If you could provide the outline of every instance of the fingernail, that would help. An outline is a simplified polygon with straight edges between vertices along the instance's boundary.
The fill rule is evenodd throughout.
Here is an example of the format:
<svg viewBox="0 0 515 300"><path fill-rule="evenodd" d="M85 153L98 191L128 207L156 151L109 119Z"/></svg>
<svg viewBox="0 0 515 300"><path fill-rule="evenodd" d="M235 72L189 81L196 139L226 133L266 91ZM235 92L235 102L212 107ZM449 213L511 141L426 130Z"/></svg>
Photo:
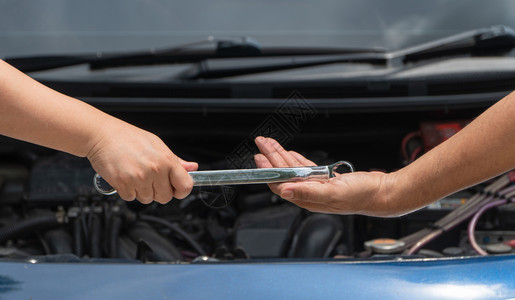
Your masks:
<svg viewBox="0 0 515 300"><path fill-rule="evenodd" d="M285 190L281 193L281 197L284 199L288 200L293 199L294 194L292 190Z"/></svg>

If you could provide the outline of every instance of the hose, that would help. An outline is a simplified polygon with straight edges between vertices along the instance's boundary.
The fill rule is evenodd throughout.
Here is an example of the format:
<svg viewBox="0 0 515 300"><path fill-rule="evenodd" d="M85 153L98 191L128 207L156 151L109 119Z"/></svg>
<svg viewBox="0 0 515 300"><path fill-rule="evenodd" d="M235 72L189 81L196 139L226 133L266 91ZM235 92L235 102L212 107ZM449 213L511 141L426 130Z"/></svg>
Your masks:
<svg viewBox="0 0 515 300"><path fill-rule="evenodd" d="M101 257L101 221L99 216L95 215L94 214L91 218L90 237L90 256L94 258L98 258Z"/></svg>
<svg viewBox="0 0 515 300"><path fill-rule="evenodd" d="M401 146L401 150L403 155L403 159L404 157L405 161L409 161L410 158L407 151L407 145L410 139L417 137L420 137L421 135L420 131L416 131L408 134L402 139Z"/></svg>
<svg viewBox="0 0 515 300"><path fill-rule="evenodd" d="M119 235L122 225L122 220L118 215L117 217L116 215L111 217L109 225L108 248L108 254L110 258L117 258L118 256L118 241Z"/></svg>
<svg viewBox="0 0 515 300"><path fill-rule="evenodd" d="M195 250L198 254L202 256L206 256L207 254L202 248L188 233L183 230L178 226L162 218L149 215L139 215L139 219L143 221L155 223L159 224L168 228L177 234L183 237Z"/></svg>
<svg viewBox="0 0 515 300"><path fill-rule="evenodd" d="M499 206L507 203L505 202L508 202L504 199L500 199L502 200L497 200L487 204L484 206L478 211L476 213L471 220L468 225L468 235L469 241L472 247L476 252L477 253L483 256L487 256L487 252L482 249L477 243L474 233L477 222L481 215L487 210L493 207Z"/></svg>
<svg viewBox="0 0 515 300"><path fill-rule="evenodd" d="M440 230L433 231L425 236L420 240L411 248L409 250L407 253L407 255L412 255L416 253L425 245L439 236L443 233L443 230L439 229Z"/></svg>
<svg viewBox="0 0 515 300"><path fill-rule="evenodd" d="M83 236L82 234L83 232L81 219L77 218L73 221L72 225L73 233L73 251L78 257L82 257L83 255Z"/></svg>
<svg viewBox="0 0 515 300"><path fill-rule="evenodd" d="M401 240L405 242L404 249L409 248L406 255L411 255L416 253L425 245L429 242L435 239L445 232L455 227L476 213L479 209L492 200L492 196L488 197L486 193L496 193L511 182L508 174L504 174L484 189L482 193L479 193L470 198L466 203L451 212L436 222L434 224L430 230L426 228L403 238Z"/></svg>
<svg viewBox="0 0 515 300"><path fill-rule="evenodd" d="M57 218L54 214L47 214L41 215L31 216L19 222L9 224L4 227L0 229L0 244L5 242L17 236L22 236L26 234L35 230L43 230L53 228L60 224Z"/></svg>
<svg viewBox="0 0 515 300"><path fill-rule="evenodd" d="M70 235L65 228L61 227L59 228L53 229L45 231L42 235L44 241L46 241L49 247L49 254L67 254L72 253L72 240Z"/></svg>
<svg viewBox="0 0 515 300"><path fill-rule="evenodd" d="M479 219L484 212L489 209L498 206L505 204L513 200L510 198L515 196L515 185L505 189L500 192L499 191L499 195L505 199L500 199L491 202L485 205L479 210L475 213L468 225L468 238L471 245L475 252L482 256L486 256L487 252L482 249L478 244L475 238L475 228Z"/></svg>

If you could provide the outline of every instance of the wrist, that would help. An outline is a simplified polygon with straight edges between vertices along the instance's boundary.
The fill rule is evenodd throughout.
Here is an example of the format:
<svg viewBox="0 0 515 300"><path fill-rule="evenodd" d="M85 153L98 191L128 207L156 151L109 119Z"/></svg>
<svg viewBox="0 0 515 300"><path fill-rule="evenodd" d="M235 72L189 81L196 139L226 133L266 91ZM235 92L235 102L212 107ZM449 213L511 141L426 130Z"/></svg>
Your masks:
<svg viewBox="0 0 515 300"><path fill-rule="evenodd" d="M380 214L381 217L392 217L398 215L397 208L397 204L398 184L398 172L393 172L391 173L385 173L381 176L379 185L374 202L378 205L379 209L377 210Z"/></svg>
<svg viewBox="0 0 515 300"><path fill-rule="evenodd" d="M379 194L381 195L380 201L383 203L384 211L387 216L396 217L410 213L427 205L437 199L434 194L434 189L433 185L427 184L430 180L420 172L415 172L416 170L411 165L394 172L386 174L385 175L382 181Z"/></svg>
<svg viewBox="0 0 515 300"><path fill-rule="evenodd" d="M416 204L420 202L417 199L416 191L413 190L414 184L409 175L406 174L405 169L402 169L394 172L384 174L381 179L377 194L376 201L381 209L380 212L382 217L396 217L404 215L413 211L420 207Z"/></svg>
<svg viewBox="0 0 515 300"><path fill-rule="evenodd" d="M95 126L92 126L87 135L86 141L84 144L85 147L83 151L83 155L89 159L97 153L108 140L114 136L118 135L119 127L121 127L117 124L121 121L106 114L102 114L95 122Z"/></svg>

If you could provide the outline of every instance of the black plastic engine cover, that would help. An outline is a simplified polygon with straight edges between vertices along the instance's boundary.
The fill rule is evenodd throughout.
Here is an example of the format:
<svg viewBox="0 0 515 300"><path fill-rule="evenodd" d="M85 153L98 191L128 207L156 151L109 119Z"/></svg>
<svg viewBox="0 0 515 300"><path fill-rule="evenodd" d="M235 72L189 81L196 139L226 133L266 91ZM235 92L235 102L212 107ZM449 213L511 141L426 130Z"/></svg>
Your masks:
<svg viewBox="0 0 515 300"><path fill-rule="evenodd" d="M237 220L235 226L235 246L243 248L251 258L270 258L283 257L287 252L289 243L301 215L301 208L287 204L285 205L269 207L255 212L248 212L241 215Z"/></svg>

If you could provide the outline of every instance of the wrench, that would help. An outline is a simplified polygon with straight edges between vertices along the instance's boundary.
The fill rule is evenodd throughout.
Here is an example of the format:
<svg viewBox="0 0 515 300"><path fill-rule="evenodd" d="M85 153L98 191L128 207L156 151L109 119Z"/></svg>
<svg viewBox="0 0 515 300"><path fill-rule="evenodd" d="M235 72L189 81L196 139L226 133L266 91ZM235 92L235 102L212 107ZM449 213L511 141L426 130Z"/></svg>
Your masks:
<svg viewBox="0 0 515 300"><path fill-rule="evenodd" d="M211 171L198 171L188 172L194 182L194 186L212 186L229 185L252 184L274 183L281 182L290 182L310 180L327 180L335 176L335 170L342 166L346 166L350 172L354 172L354 168L352 164L346 161L340 161L333 164L323 166L301 167L272 168L252 169L215 170ZM93 183L96 190L100 193L106 195L111 195L118 192L112 187L96 172L93 179Z"/></svg>

